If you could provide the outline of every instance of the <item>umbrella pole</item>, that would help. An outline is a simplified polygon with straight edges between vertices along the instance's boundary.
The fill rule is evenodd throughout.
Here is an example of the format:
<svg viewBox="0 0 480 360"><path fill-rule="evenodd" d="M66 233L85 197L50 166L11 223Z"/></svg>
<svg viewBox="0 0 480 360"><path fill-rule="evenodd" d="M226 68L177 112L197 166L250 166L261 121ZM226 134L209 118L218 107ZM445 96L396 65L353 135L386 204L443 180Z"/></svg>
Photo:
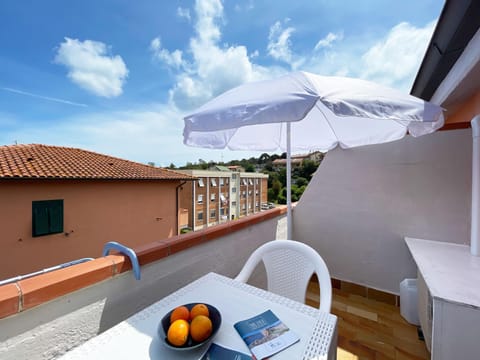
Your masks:
<svg viewBox="0 0 480 360"><path fill-rule="evenodd" d="M292 215L291 192L291 123L287 121L287 130L286 137L287 145L287 167L286 171L287 191L287 239L292 240Z"/></svg>
<svg viewBox="0 0 480 360"><path fill-rule="evenodd" d="M472 118L471 122L473 142L472 147L472 193L471 216L471 254L475 256L480 256L480 233L479 228L480 206L480 129L480 114Z"/></svg>

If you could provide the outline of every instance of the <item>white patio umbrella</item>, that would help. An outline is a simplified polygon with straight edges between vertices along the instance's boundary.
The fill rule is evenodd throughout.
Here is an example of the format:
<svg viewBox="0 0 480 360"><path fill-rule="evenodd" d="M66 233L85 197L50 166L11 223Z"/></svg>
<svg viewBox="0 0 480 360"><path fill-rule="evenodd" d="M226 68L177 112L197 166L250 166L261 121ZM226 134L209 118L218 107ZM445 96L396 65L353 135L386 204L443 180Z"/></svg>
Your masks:
<svg viewBox="0 0 480 360"><path fill-rule="evenodd" d="M443 125L443 115L440 107L399 91L359 79L321 76L305 72L295 72L281 77L266 81L246 83L230 90L209 101L194 112L184 117L184 144L191 146L218 149L272 151L280 150L287 152L287 235L290 240L292 235L291 200L291 152L328 151L339 145L344 148L388 142L403 138L408 131L414 137L434 132Z"/></svg>

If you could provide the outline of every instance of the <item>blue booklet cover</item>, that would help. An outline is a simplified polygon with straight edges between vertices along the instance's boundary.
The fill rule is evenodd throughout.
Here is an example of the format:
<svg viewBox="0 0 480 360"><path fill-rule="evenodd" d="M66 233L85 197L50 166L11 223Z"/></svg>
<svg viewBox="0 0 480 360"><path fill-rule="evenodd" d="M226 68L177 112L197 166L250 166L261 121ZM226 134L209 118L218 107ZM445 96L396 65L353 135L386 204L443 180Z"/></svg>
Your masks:
<svg viewBox="0 0 480 360"><path fill-rule="evenodd" d="M238 351L226 348L214 343L212 343L208 350L205 354L200 360L252 360L251 356L244 353L238 352Z"/></svg>
<svg viewBox="0 0 480 360"><path fill-rule="evenodd" d="M278 352L299 341L299 337L281 321L278 318L271 310L265 312L249 319L238 322L233 325L249 348L253 355L258 359L264 359Z"/></svg>

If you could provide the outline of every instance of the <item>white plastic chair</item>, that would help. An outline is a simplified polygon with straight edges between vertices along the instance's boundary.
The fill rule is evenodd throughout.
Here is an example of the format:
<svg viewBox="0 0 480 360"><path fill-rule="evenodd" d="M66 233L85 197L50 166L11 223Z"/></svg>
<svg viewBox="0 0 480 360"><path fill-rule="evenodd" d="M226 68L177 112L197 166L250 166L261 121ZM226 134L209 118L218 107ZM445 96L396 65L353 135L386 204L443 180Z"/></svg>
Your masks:
<svg viewBox="0 0 480 360"><path fill-rule="evenodd" d="M250 256L242 269L235 279L242 282L246 283L257 265L263 260L267 275L267 283L268 291L278 294L303 303L305 302L307 286L314 271L318 278L320 289L320 303L319 310L326 312L330 312L332 299L332 292L331 281L328 269L322 257L311 247L303 243L290 240L275 240L264 244L255 250Z"/></svg>

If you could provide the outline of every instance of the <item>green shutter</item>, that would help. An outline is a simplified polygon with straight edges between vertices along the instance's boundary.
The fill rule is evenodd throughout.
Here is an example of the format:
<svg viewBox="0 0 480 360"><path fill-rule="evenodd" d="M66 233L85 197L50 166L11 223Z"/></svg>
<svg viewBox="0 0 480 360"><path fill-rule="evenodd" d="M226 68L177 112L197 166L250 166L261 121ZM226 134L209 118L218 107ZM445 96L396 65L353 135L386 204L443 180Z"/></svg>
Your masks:
<svg viewBox="0 0 480 360"><path fill-rule="evenodd" d="M49 220L48 209L41 205L40 202L32 202L33 214L33 231L32 236L39 236L44 235L49 233Z"/></svg>
<svg viewBox="0 0 480 360"><path fill-rule="evenodd" d="M63 232L63 200L48 200L44 201L32 201L32 235L33 237Z"/></svg>
<svg viewBox="0 0 480 360"><path fill-rule="evenodd" d="M49 217L50 233L59 233L63 232L63 200L56 200L51 202L49 209Z"/></svg>

